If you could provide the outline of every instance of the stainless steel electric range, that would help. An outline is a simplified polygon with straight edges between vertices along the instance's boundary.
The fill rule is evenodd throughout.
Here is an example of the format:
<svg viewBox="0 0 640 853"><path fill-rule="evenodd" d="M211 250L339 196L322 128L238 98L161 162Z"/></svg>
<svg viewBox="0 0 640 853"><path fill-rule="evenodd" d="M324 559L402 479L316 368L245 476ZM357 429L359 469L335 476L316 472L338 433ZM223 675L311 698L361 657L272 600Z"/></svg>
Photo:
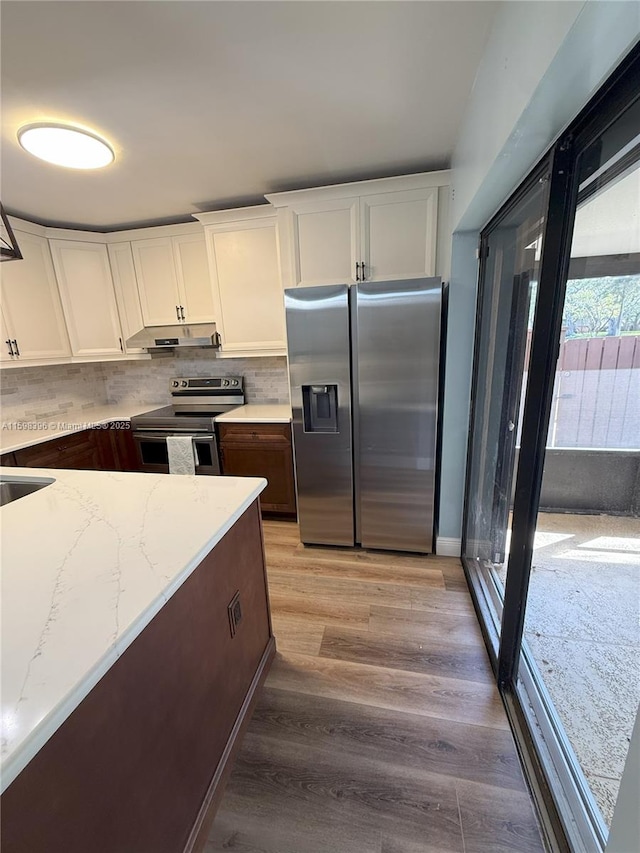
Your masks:
<svg viewBox="0 0 640 853"><path fill-rule="evenodd" d="M220 475L220 468L215 426L215 417L245 404L243 377L207 377L185 378L173 378L169 386L173 404L131 418L131 424L140 470L146 472L169 473L169 464L166 438L171 435L188 435L192 437L196 462L196 474L209 475Z"/></svg>

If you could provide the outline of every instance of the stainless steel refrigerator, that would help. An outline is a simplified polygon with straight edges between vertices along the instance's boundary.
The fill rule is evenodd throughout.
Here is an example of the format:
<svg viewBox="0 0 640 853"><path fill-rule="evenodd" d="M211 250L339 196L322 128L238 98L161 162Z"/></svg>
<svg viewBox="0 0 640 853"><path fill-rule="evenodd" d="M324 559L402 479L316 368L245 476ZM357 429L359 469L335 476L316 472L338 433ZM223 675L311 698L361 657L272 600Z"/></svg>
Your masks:
<svg viewBox="0 0 640 853"><path fill-rule="evenodd" d="M427 553L433 550L434 505L441 301L441 281L437 278L286 289L285 300L300 536L303 543L353 546Z"/></svg>

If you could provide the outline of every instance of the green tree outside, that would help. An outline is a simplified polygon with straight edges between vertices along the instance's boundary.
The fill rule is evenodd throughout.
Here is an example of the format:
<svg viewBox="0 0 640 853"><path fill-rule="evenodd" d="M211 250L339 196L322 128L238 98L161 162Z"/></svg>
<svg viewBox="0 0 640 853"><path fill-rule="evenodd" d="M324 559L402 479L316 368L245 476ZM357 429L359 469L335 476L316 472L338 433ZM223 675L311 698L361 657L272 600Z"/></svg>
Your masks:
<svg viewBox="0 0 640 853"><path fill-rule="evenodd" d="M627 334L640 332L640 275L632 276L573 279L568 281L563 316L567 338Z"/></svg>

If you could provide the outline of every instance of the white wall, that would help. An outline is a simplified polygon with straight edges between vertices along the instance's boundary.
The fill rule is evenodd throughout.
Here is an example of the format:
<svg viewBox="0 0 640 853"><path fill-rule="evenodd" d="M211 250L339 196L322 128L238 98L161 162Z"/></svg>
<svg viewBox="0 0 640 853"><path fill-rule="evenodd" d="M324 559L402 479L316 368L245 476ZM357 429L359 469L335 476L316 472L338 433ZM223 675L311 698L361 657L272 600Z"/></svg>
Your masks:
<svg viewBox="0 0 640 853"><path fill-rule="evenodd" d="M450 543L461 536L472 347L467 337L473 331L477 262L473 234L482 228L640 37L640 4L634 0L565 0L559 2L501 2L468 103L453 158L452 187L452 229L462 235L458 241L454 235L447 349L447 377L444 402L444 437L439 535Z"/></svg>
<svg viewBox="0 0 640 853"><path fill-rule="evenodd" d="M492 167L499 158L505 166L508 159L514 157L515 152L503 149L512 138L540 82L585 4L585 0L568 0L564 2L529 2L502 2L495 20L475 80L453 156L454 182L453 220L454 228L481 227L486 220L486 211L481 212L479 220L467 222L471 217L469 209ZM543 152L550 138L545 128L528 128L527 140L519 133L518 148L529 147L535 139L539 153ZM496 191L495 206L499 205L515 183L513 179ZM528 164L518 166L515 180L527 170ZM529 163L535 162L535 155L530 155ZM522 153L518 150L516 159L521 159Z"/></svg>
<svg viewBox="0 0 640 853"><path fill-rule="evenodd" d="M582 108L640 36L640 4L634 0L555 0L528 2L503 2L495 20L465 113L453 158L453 229L481 228L562 131Z"/></svg>
<svg viewBox="0 0 640 853"><path fill-rule="evenodd" d="M449 293L445 389L442 429L443 435L441 465L440 510L436 550L439 555L454 556L460 553L461 525L469 423L469 405L475 323L475 310L477 283L477 265L475 253L479 237L478 231L456 232L453 236L451 273Z"/></svg>

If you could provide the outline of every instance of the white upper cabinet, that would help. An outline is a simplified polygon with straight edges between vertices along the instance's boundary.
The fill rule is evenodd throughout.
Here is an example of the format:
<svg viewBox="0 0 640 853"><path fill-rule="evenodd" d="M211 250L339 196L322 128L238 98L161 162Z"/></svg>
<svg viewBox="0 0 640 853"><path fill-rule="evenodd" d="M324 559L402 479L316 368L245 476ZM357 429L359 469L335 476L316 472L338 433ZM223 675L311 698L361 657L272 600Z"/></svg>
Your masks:
<svg viewBox="0 0 640 853"><path fill-rule="evenodd" d="M286 342L283 297L278 248L276 215L272 208L264 205L251 208L204 214L197 216L205 225L211 275L216 303L217 328L221 335L223 352L285 352Z"/></svg>
<svg viewBox="0 0 640 853"><path fill-rule="evenodd" d="M363 197L360 202L361 249L360 253L361 267L358 275L366 280L386 280L428 277L435 275L438 189L436 187L414 190L376 194Z"/></svg>
<svg viewBox="0 0 640 853"><path fill-rule="evenodd" d="M180 299L180 304L184 307L185 319L188 323L215 322L214 297L209 268L205 236L201 233L180 235L172 238Z"/></svg>
<svg viewBox="0 0 640 853"><path fill-rule="evenodd" d="M0 362L7 362L15 360L13 345L10 335L9 328L5 320L4 313L1 305L0 308L0 334L1 338L0 353Z"/></svg>
<svg viewBox="0 0 640 853"><path fill-rule="evenodd" d="M267 199L278 209L283 260L284 287L358 282L364 280L405 279L435 275L436 265L438 198L439 188L449 184L448 172L436 172L267 195Z"/></svg>
<svg viewBox="0 0 640 853"><path fill-rule="evenodd" d="M355 280L356 266L358 259L358 198L346 198L291 206L291 224L295 250L293 258L295 281L295 286L307 286L344 283Z"/></svg>
<svg viewBox="0 0 640 853"><path fill-rule="evenodd" d="M124 348L107 250L105 244L53 239L50 243L73 355L86 357L119 356L123 354Z"/></svg>
<svg viewBox="0 0 640 853"><path fill-rule="evenodd" d="M145 349L127 347L126 342L131 336L143 328L144 324L141 309L131 246L130 242L108 244L108 252L123 338L125 343L125 352L130 353L145 353Z"/></svg>
<svg viewBox="0 0 640 853"><path fill-rule="evenodd" d="M173 257L173 247L170 237L158 237L131 242L144 324L150 326L181 323L177 279Z"/></svg>
<svg viewBox="0 0 640 853"><path fill-rule="evenodd" d="M215 322L213 295L208 266L206 244L202 233L135 240L131 243L144 322L146 326L210 322Z"/></svg>
<svg viewBox="0 0 640 853"><path fill-rule="evenodd" d="M70 347L48 243L44 237L14 229L16 238L23 256L22 260L2 263L1 288L4 321L3 340L12 340L13 358L8 355L9 346L3 342L3 359L18 361L56 359L70 356Z"/></svg>

